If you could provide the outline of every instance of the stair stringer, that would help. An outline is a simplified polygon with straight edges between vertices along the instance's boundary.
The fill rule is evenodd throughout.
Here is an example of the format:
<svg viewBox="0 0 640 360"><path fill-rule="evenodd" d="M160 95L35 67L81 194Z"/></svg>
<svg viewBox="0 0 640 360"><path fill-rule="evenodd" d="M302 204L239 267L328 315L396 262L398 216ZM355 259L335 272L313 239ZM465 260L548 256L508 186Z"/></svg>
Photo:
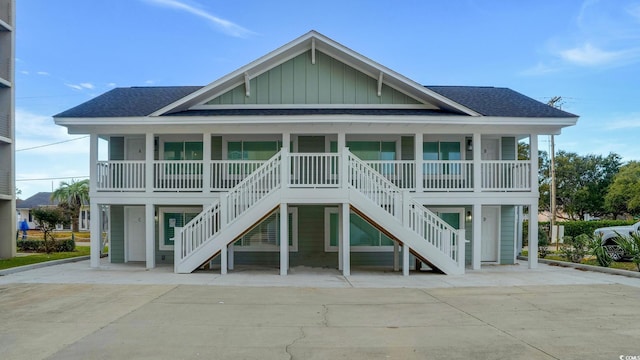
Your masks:
<svg viewBox="0 0 640 360"><path fill-rule="evenodd" d="M196 250L183 259L181 262L175 265L175 273L190 273L220 252L223 247L228 245L235 240L249 229L257 222L273 211L275 207L279 206L281 199L281 188L276 191L273 191L247 210L232 222L228 224L217 234L205 242Z"/></svg>
<svg viewBox="0 0 640 360"><path fill-rule="evenodd" d="M421 238L419 234L409 228L404 226L400 220L396 218L355 189L350 189L349 194L349 204L365 215L372 221L382 227L402 243L407 245L411 250L418 254L439 270L446 274L453 275L459 275L464 274L464 267L460 267L456 261L445 254L435 246Z"/></svg>

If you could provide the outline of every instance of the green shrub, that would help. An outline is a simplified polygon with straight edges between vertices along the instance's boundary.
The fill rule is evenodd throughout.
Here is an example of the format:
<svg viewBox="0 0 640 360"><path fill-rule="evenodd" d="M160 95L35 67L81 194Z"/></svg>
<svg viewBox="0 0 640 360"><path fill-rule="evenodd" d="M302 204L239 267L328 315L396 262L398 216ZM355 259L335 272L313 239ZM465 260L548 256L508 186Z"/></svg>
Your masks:
<svg viewBox="0 0 640 360"><path fill-rule="evenodd" d="M604 267L609 267L613 260L602 243L602 236L598 235L592 234L589 241L588 246L590 253L594 255L599 266Z"/></svg>
<svg viewBox="0 0 640 360"><path fill-rule="evenodd" d="M616 226L620 226L631 225L635 223L634 219L630 221L624 220L597 220L595 221L571 221L559 222L556 224L564 226L564 235L567 236L575 237L579 235L584 234L591 236L597 228Z"/></svg>
<svg viewBox="0 0 640 360"><path fill-rule="evenodd" d="M46 252L45 242L41 240L17 240L17 246L18 250L22 252ZM64 239L62 240L54 240L51 244L51 251L54 252L74 252L76 247L74 239Z"/></svg>
<svg viewBox="0 0 640 360"><path fill-rule="evenodd" d="M563 239L564 245L561 251L562 256L567 260L576 263L580 263L583 259L587 252L587 248L589 244L592 237L586 234L582 234L575 237L569 236L564 236Z"/></svg>

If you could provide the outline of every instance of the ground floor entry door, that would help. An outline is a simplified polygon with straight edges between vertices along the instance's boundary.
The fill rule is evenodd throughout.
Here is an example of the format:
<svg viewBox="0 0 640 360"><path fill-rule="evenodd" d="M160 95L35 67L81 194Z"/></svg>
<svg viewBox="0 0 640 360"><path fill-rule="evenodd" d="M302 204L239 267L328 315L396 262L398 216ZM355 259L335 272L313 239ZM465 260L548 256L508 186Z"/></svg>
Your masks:
<svg viewBox="0 0 640 360"><path fill-rule="evenodd" d="M498 262L499 219L500 208L493 206L482 206L482 227L481 250L481 261L488 262Z"/></svg>
<svg viewBox="0 0 640 360"><path fill-rule="evenodd" d="M145 208L142 206L137 206L133 207L125 207L126 231L126 237L125 239L127 252L126 253L126 261L146 261L145 216Z"/></svg>

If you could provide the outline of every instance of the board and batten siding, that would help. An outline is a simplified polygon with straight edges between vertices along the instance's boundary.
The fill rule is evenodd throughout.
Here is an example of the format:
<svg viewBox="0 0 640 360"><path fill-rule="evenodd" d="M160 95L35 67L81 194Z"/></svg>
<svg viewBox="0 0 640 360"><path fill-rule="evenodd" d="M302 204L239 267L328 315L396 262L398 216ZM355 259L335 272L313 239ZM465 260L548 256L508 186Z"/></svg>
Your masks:
<svg viewBox="0 0 640 360"><path fill-rule="evenodd" d="M500 238L500 256L499 254L500 264L515 264L515 255L514 251L515 243L515 206L511 205L503 205L501 208L501 220L500 227L501 225Z"/></svg>
<svg viewBox="0 0 640 360"><path fill-rule="evenodd" d="M515 137L502 137L501 148L502 160L517 160L517 145Z"/></svg>
<svg viewBox="0 0 640 360"><path fill-rule="evenodd" d="M113 263L123 263L125 258L124 254L125 236L125 227L124 206L119 206L113 205L109 207L111 212L110 217L110 241L109 245L110 249L110 261Z"/></svg>
<svg viewBox="0 0 640 360"><path fill-rule="evenodd" d="M377 93L378 79L363 73L319 51L316 51L316 64L311 64L311 54L310 50L289 60L254 78L250 79L250 95L246 97L246 91L244 83L207 102L207 105L271 104L420 104L418 101L390 87L383 84L380 97Z"/></svg>

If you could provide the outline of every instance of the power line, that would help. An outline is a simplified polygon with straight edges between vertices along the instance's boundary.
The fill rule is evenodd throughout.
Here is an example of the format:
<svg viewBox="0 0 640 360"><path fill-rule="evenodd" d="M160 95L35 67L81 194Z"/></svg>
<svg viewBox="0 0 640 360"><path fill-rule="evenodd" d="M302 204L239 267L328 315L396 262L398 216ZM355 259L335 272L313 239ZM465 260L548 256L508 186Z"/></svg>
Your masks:
<svg viewBox="0 0 640 360"><path fill-rule="evenodd" d="M60 144L75 141L90 137L87 135L81 137L63 141L52 143L36 146L28 148L21 149L15 150L16 152L23 151L31 150Z"/></svg>
<svg viewBox="0 0 640 360"><path fill-rule="evenodd" d="M17 179L15 180L16 182L21 181L37 181L54 180L73 179L78 179L89 178L88 174L87 176L81 176L61 177L42 178L24 179Z"/></svg>

